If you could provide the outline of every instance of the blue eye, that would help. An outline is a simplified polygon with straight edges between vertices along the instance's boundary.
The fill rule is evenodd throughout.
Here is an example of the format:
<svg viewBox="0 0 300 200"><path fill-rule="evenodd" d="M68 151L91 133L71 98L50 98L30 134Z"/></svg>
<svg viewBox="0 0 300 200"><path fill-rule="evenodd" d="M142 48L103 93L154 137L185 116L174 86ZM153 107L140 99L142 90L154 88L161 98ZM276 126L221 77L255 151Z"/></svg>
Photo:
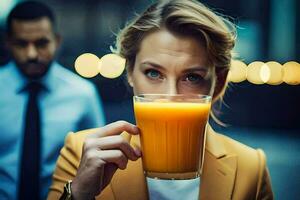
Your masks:
<svg viewBox="0 0 300 200"><path fill-rule="evenodd" d="M202 76L201 76L197 74L188 74L185 79L185 81L189 82L193 84L197 84L201 83L202 79L203 80Z"/></svg>
<svg viewBox="0 0 300 200"><path fill-rule="evenodd" d="M161 73L158 71L153 69L149 69L145 71L146 76L150 78L151 79L156 79L154 80L159 79L161 78Z"/></svg>

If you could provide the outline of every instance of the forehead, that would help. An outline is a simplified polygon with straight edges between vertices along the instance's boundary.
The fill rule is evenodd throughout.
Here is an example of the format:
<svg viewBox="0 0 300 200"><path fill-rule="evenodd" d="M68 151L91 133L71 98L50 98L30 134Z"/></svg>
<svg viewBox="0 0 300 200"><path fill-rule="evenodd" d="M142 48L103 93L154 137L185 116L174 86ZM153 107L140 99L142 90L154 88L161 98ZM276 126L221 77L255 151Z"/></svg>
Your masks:
<svg viewBox="0 0 300 200"><path fill-rule="evenodd" d="M172 57L178 59L182 58L183 59L192 59L201 63L207 63L207 53L204 47L198 39L194 37L190 36L183 36L172 33L170 31L162 29L149 34L142 40L140 48L138 55L144 57L153 57L157 58L162 57Z"/></svg>
<svg viewBox="0 0 300 200"><path fill-rule="evenodd" d="M51 36L53 33L52 25L49 19L45 17L39 19L33 20L29 20L27 21L15 19L12 22L12 36L18 38L22 39L31 40L38 38Z"/></svg>

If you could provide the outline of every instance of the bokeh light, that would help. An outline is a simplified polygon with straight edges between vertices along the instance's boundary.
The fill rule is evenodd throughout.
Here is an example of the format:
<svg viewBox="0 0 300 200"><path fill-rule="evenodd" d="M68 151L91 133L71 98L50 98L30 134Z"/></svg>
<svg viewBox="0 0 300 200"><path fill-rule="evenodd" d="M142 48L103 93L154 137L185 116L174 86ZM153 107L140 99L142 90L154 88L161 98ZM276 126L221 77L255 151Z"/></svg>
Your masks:
<svg viewBox="0 0 300 200"><path fill-rule="evenodd" d="M230 68L228 75L228 80L235 83L239 83L246 80L254 84L263 84L278 85L284 82L291 85L296 85L300 84L300 63L293 61L288 62L283 65L279 63L274 61L270 61L266 63L259 61L254 61L248 65L243 62L239 60L232 60ZM77 58L75 62L75 69L77 73L86 78L90 78L94 77L100 73L103 77L107 78L112 79L119 77L123 73L126 64L126 60L116 54L110 54L104 55L100 60L96 55L89 53L84 53Z"/></svg>
<svg viewBox="0 0 300 200"><path fill-rule="evenodd" d="M99 60L99 59L96 55L89 53L84 53L77 58L75 62L75 69L77 73L86 78L91 78L96 76L99 72L98 66Z"/></svg>
<svg viewBox="0 0 300 200"><path fill-rule="evenodd" d="M230 70L228 76L228 80L235 83L238 83L243 81L246 80L247 76L247 66L244 62L237 60L232 60Z"/></svg>
<svg viewBox="0 0 300 200"><path fill-rule="evenodd" d="M267 62L266 65L268 66L270 73L269 79L268 79L266 83L272 85L278 85L282 83L283 81L282 65L280 63L273 61L269 61L271 62Z"/></svg>
<svg viewBox="0 0 300 200"><path fill-rule="evenodd" d="M259 75L261 79L263 82L263 83L267 83L269 80L271 76L270 68L269 68L267 64L263 64L260 69Z"/></svg>
<svg viewBox="0 0 300 200"><path fill-rule="evenodd" d="M288 84L292 85L296 85L300 84L300 64L294 61L292 61L285 63L283 66L283 81Z"/></svg>
<svg viewBox="0 0 300 200"><path fill-rule="evenodd" d="M264 84L267 78L266 76L268 76L267 74L267 70L265 65L266 64L260 61L255 61L248 65L247 72L247 80L252 83L255 84Z"/></svg>
<svg viewBox="0 0 300 200"><path fill-rule="evenodd" d="M111 79L119 77L123 72L125 68L125 66L126 60L123 58L115 54L107 54L100 59L99 64L99 71L102 76Z"/></svg>

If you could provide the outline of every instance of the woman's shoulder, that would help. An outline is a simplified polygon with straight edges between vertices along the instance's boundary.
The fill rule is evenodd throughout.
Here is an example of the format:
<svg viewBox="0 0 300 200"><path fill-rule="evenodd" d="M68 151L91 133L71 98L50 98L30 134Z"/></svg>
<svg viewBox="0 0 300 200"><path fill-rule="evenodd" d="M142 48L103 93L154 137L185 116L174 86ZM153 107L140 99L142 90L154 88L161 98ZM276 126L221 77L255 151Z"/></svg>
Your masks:
<svg viewBox="0 0 300 200"><path fill-rule="evenodd" d="M246 177L251 177L255 180L260 180L262 177L267 164L266 163L266 157L264 151L261 149L256 149L240 142L222 134L216 133L216 137L217 137L219 141L224 147L226 149L227 155L232 156L236 156L237 166L238 166L237 175L248 176Z"/></svg>
<svg viewBox="0 0 300 200"><path fill-rule="evenodd" d="M87 136L96 132L100 129L98 128L94 128L92 129L88 129L76 132L70 132L66 137L65 141L64 146L61 151L62 154L64 150L71 153L77 157L80 157L82 152L82 147Z"/></svg>
<svg viewBox="0 0 300 200"><path fill-rule="evenodd" d="M92 134L98 131L101 128L94 128L90 129L83 130L76 132L72 132L68 133L68 135L66 137L65 141L65 145L71 142L71 143L75 141L78 143L83 143L85 139L88 135Z"/></svg>
<svg viewBox="0 0 300 200"><path fill-rule="evenodd" d="M219 133L215 133L218 138L219 142L221 142L224 146L226 150L229 154L232 154L238 156L239 161L247 161L245 162L255 161L260 162L261 160L265 160L265 155L263 151L264 150L254 148L247 145L231 138L225 135Z"/></svg>
<svg viewBox="0 0 300 200"><path fill-rule="evenodd" d="M259 151L260 152L261 150L256 149L247 145L242 143L214 130L211 126L208 126L207 135L207 143L206 143L208 151L210 151L215 155L219 156L230 155L235 155L239 157L243 157L248 156L256 158Z"/></svg>
<svg viewBox="0 0 300 200"><path fill-rule="evenodd" d="M263 150L258 148L258 149L253 148L231 138L222 134L216 133L215 136L224 147L227 153L227 156L232 156L236 157L236 164L237 168L236 175L236 184L241 188L253 188L256 193L256 199L273 199L273 194L271 186L269 173L267 167L266 158L265 154ZM244 180L246 176L247 181Z"/></svg>

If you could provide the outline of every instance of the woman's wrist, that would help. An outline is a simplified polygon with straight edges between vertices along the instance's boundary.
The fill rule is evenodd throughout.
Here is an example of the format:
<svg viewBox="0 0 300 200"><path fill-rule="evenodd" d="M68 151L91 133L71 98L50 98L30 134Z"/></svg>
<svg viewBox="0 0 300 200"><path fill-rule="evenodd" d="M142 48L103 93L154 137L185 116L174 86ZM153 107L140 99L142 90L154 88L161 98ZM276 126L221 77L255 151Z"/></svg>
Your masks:
<svg viewBox="0 0 300 200"><path fill-rule="evenodd" d="M72 183L71 188L72 196L72 200L93 200L95 199L93 195L92 195L88 192L84 192L84 189L79 186L76 181ZM87 185L86 187L88 187Z"/></svg>

